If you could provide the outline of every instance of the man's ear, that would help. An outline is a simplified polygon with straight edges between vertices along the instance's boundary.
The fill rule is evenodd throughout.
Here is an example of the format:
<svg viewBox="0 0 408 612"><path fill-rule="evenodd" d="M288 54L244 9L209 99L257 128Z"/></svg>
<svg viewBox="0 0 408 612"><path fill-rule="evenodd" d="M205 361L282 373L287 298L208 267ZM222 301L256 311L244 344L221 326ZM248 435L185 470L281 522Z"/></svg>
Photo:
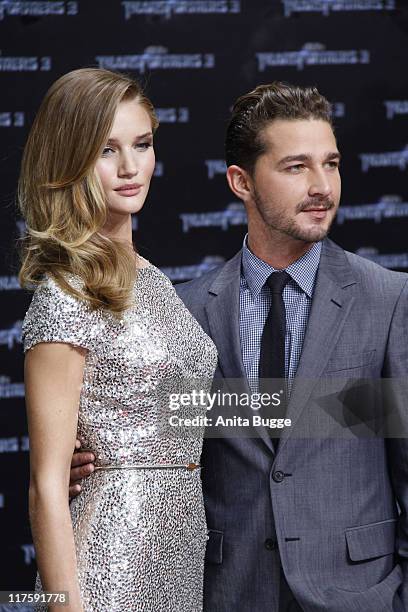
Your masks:
<svg viewBox="0 0 408 612"><path fill-rule="evenodd" d="M226 176L229 186L232 191L237 197L245 202L250 198L252 193L251 188L251 180L249 175L247 171L240 167L236 165L232 165L227 168Z"/></svg>

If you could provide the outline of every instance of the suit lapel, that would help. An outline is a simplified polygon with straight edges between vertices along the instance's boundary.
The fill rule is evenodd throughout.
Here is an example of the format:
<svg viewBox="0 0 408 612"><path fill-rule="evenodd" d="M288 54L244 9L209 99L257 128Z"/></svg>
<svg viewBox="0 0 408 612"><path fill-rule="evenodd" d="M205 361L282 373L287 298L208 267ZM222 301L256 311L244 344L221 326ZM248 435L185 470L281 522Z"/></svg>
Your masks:
<svg viewBox="0 0 408 612"><path fill-rule="evenodd" d="M211 295L205 307L212 339L213 339L218 349L219 363L220 370L225 378L237 378L247 380L242 360L239 326L239 296L241 261L241 250L234 258L227 262L209 289Z"/></svg>
<svg viewBox="0 0 408 612"><path fill-rule="evenodd" d="M302 351L292 390L287 412L287 418L291 418L292 426L283 429L279 448L279 452L283 447L286 440L291 434L301 413L308 401L313 389L322 373L342 331L353 304L355 279L345 253L342 249L329 240L324 240L323 247L315 287L311 309Z"/></svg>
<svg viewBox="0 0 408 612"><path fill-rule="evenodd" d="M251 393L242 358L239 323L240 319L240 308L239 299L241 268L242 250L236 256L227 262L209 289L209 299L205 308L208 319L210 334L217 347L219 360L219 367L224 379L234 379L234 383L231 387L231 391L239 393ZM264 440L270 450L274 452L272 442L265 428L259 425L255 428L260 437ZM253 410L249 407L242 407L242 411L252 420Z"/></svg>

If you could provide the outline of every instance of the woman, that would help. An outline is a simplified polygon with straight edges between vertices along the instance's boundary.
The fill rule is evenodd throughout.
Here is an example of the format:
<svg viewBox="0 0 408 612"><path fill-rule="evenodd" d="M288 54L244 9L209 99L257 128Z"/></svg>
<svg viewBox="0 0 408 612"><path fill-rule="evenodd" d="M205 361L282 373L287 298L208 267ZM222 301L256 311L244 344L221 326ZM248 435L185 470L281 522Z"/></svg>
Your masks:
<svg viewBox="0 0 408 612"><path fill-rule="evenodd" d="M153 135L158 125L152 105L132 79L103 69L80 69L61 77L48 91L33 124L24 153L19 189L19 202L29 233L20 277L23 286L38 285L23 325L25 355L25 379L30 441L30 518L39 571L38 588L48 592L69 591L68 612L163 611L194 612L202 609L202 585L206 530L199 469L202 435L178 437L167 434L169 389L184 389L182 380L212 379L217 357L214 345L179 300L168 278L133 251L131 215L144 205L154 167ZM67 497L70 463L76 437L96 455L95 472L83 485L82 494L69 505Z"/></svg>

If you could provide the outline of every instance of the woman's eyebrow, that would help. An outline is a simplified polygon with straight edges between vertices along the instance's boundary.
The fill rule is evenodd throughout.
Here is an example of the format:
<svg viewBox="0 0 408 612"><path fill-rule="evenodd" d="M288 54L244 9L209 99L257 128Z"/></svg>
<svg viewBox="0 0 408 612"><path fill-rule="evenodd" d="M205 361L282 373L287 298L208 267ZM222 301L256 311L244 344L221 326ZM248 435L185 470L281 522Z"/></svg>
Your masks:
<svg viewBox="0 0 408 612"><path fill-rule="evenodd" d="M143 134L142 134L135 137L135 141L141 140L146 138L148 137L152 137L152 132L148 132ZM107 144L117 144L120 142L115 138L109 138L107 142Z"/></svg>

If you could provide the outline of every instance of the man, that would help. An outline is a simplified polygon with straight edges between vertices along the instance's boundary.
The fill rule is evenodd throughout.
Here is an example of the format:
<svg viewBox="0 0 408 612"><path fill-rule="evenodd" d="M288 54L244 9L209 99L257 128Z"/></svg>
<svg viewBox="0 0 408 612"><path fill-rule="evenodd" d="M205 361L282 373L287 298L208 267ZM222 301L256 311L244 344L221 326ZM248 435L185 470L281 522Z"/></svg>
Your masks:
<svg viewBox="0 0 408 612"><path fill-rule="evenodd" d="M339 155L331 122L330 106L317 90L276 83L261 86L238 99L234 107L226 138L227 178L231 190L244 202L248 217L248 233L241 251L224 265L198 279L176 287L181 298L216 344L219 352L218 380L239 379L250 393L249 379L287 377L292 390L285 409L292 426L284 428L277 444L264 427L257 427L258 437L207 438L204 445L202 474L209 531L205 581L205 611L210 612L320 612L399 612L408 609L408 442L404 439L357 435L325 436L320 432L330 430L331 406L326 410L318 379L333 381L341 410L348 408L348 380L405 377L408 371L407 302L408 288L406 275L387 271L342 249L326 238L340 201ZM87 467L72 470L72 481L88 472ZM78 454L72 465L80 466L88 456ZM397 401L394 410L404 409L403 403Z"/></svg>

